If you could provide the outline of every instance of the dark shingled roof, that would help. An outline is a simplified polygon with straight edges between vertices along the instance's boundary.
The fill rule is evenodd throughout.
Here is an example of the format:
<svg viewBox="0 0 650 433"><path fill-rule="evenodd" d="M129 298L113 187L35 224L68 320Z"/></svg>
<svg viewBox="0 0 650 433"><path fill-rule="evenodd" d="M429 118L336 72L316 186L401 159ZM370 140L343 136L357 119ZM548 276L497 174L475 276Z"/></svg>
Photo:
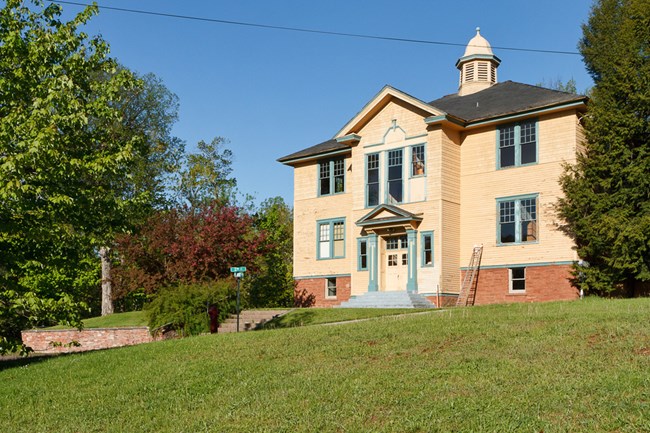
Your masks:
<svg viewBox="0 0 650 433"><path fill-rule="evenodd" d="M588 97L510 81L496 84L484 90L471 94L463 96L452 94L427 103L437 109L466 122L471 123L534 110L577 102L586 102ZM278 159L281 163L290 163L292 160L314 156L348 148L350 147L333 139L324 142L296 152Z"/></svg>
<svg viewBox="0 0 650 433"><path fill-rule="evenodd" d="M292 160L326 153L339 150L349 149L349 146L343 143L338 143L335 139L331 139L321 143L299 151L283 157L278 159L279 162L287 162Z"/></svg>
<svg viewBox="0 0 650 433"><path fill-rule="evenodd" d="M462 96L454 94L429 102L430 105L467 122L474 122L546 107L587 100L585 96L562 92L510 81L506 81L492 86L485 90L468 95Z"/></svg>

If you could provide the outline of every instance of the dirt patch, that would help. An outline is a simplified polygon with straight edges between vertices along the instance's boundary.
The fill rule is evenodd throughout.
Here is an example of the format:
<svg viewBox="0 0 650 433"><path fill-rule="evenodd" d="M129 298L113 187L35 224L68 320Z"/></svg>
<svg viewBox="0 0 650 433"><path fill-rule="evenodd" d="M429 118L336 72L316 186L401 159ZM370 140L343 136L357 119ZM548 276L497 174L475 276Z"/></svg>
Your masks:
<svg viewBox="0 0 650 433"><path fill-rule="evenodd" d="M646 356L650 356L650 347L646 347L642 348L635 350L635 353L638 355Z"/></svg>

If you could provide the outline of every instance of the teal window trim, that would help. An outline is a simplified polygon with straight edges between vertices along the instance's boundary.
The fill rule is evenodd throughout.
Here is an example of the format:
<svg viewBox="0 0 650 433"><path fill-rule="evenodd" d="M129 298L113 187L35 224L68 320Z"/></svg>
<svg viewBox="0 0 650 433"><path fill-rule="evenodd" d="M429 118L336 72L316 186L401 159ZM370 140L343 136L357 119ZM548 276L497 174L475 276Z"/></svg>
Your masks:
<svg viewBox="0 0 650 433"><path fill-rule="evenodd" d="M365 154L364 161L364 204L365 208L373 208L377 206L381 203L380 198L381 188L380 169L381 160L380 153L369 153ZM373 162L373 166L372 170L377 170L376 175L377 177L376 182L373 182L377 189L376 194L376 203L373 204L369 202L370 196L369 189L370 191L369 176L369 162L372 156Z"/></svg>
<svg viewBox="0 0 650 433"><path fill-rule="evenodd" d="M519 245L526 244L534 244L539 242L539 193L499 198L496 199L496 220L497 246ZM512 236L513 241L503 242L503 236Z"/></svg>
<svg viewBox="0 0 650 433"><path fill-rule="evenodd" d="M420 266L424 268L434 266L434 231L424 231L420 233L421 243L421 255Z"/></svg>
<svg viewBox="0 0 650 433"><path fill-rule="evenodd" d="M316 164L318 184L317 182L318 196L328 196L345 193L345 175L346 167L345 158L331 158L333 159L321 160ZM327 184L327 188L322 187Z"/></svg>
<svg viewBox="0 0 650 433"><path fill-rule="evenodd" d="M368 251L368 237L362 237L357 239L357 271L368 271L368 258L369 260Z"/></svg>
<svg viewBox="0 0 650 433"><path fill-rule="evenodd" d="M423 177L427 175L426 146L423 142L409 147L409 174L411 178L418 177ZM418 155L422 158L419 162L415 160ZM420 174L416 172L421 170ZM419 150L421 147L421 151Z"/></svg>
<svg viewBox="0 0 650 433"><path fill-rule="evenodd" d="M496 168L499 170L538 164L539 160L539 131L537 118L499 126L496 129ZM522 162L522 159L531 158L531 152L525 152L521 149L525 146L534 146L534 160ZM512 156L505 157L506 148L511 148ZM504 159L512 159L512 163L506 161L508 165L502 166ZM508 136L509 132L512 136Z"/></svg>
<svg viewBox="0 0 650 433"><path fill-rule="evenodd" d="M317 260L327 260L345 258L346 244L346 229L345 218L333 218L335 219L318 220L316 230L316 238ZM342 241L342 244L340 248L341 253L337 254L336 241ZM341 233L342 229L342 236L340 239Z"/></svg>
<svg viewBox="0 0 650 433"><path fill-rule="evenodd" d="M386 150L385 167L386 178L385 185L384 203L391 204L400 204L405 203L405 193L404 164L405 160L404 155L404 148L398 148L394 149ZM399 182L400 190L401 200L391 199L391 183L397 185ZM391 177L391 168L400 166L399 177ZM396 169L393 173L398 173Z"/></svg>

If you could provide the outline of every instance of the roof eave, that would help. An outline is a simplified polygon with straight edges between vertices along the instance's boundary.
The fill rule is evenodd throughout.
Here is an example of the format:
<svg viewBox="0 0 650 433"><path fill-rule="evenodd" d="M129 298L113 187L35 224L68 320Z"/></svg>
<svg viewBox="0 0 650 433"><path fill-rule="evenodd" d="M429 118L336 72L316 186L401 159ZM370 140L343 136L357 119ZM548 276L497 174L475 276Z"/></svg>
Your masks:
<svg viewBox="0 0 650 433"><path fill-rule="evenodd" d="M472 128L489 124L515 120L526 117L542 114L548 114L554 112L562 111L571 108L578 108L582 106L586 111L586 106L587 96L578 100L570 101L557 104L551 104L546 106L536 107L511 113L507 113L475 119L466 122L465 128Z"/></svg>

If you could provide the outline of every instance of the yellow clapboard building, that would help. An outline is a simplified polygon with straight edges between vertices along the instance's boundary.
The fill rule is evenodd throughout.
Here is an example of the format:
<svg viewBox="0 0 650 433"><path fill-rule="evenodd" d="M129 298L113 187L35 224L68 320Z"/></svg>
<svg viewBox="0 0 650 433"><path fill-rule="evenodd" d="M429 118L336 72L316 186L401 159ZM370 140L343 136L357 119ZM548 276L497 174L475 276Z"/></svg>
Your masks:
<svg viewBox="0 0 650 433"><path fill-rule="evenodd" d="M571 264L577 260L571 240L559 231L554 206L562 191L558 182L565 163L573 163L583 137L580 120L586 109L586 97L509 81L499 83L496 76L500 61L478 30L456 64L460 76L458 92L427 103L387 85L329 140L278 159L294 169L294 271L297 301L303 305L334 306L371 298L381 306L392 306L389 295L420 296L439 306L461 303L529 302L577 298L577 291L569 283Z"/></svg>

